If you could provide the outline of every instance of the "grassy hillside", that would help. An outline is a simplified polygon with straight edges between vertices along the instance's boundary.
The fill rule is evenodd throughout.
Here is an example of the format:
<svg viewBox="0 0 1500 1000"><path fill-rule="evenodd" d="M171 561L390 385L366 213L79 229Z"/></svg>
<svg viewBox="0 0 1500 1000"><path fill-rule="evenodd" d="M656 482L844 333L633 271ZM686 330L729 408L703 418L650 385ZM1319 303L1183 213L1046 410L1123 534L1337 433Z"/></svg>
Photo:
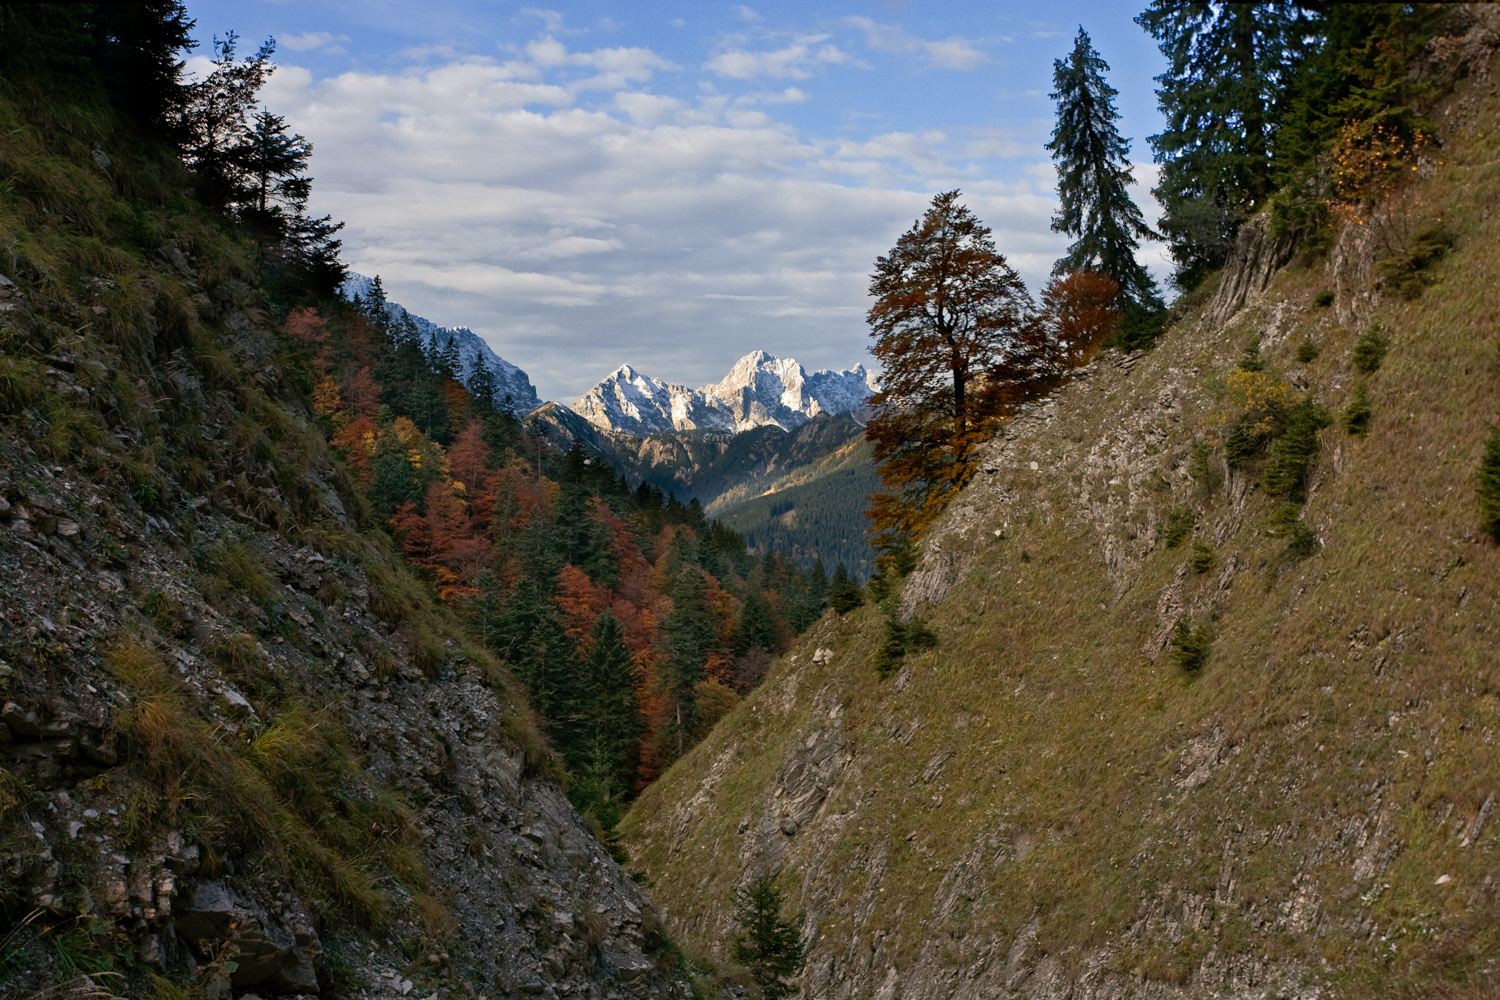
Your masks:
<svg viewBox="0 0 1500 1000"><path fill-rule="evenodd" d="M733 891L769 869L806 920L808 996L1490 996L1500 953L1500 825L1492 820L1500 774L1493 744L1500 705L1500 549L1478 530L1477 469L1500 404L1500 214L1500 120L1492 82L1480 76L1448 104L1443 151L1393 204L1340 230L1327 256L1294 262L1229 322L1207 323L1202 302L1139 359L1105 354L1052 401L1019 417L989 446L983 472L934 528L899 600L827 618L775 666L765 685L639 800L623 828L677 931L711 951L730 936ZM938 640L882 680L875 669L888 617L904 609L926 617ZM1245 454L1270 397L1281 413L1321 406L1330 419L1300 455L1286 433L1258 454ZM1420 272L1404 266L1419 234L1437 231L1453 249ZM1350 434L1342 418L1364 385L1369 433ZM1377 371L1361 372L1373 336L1389 346ZM1257 341L1262 370L1245 353Z"/></svg>

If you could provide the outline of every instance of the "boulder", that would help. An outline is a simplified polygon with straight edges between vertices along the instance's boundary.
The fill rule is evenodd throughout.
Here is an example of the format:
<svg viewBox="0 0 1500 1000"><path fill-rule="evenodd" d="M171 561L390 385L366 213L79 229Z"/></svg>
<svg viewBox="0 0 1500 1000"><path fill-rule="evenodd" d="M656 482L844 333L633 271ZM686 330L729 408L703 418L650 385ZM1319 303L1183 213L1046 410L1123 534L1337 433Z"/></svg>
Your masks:
<svg viewBox="0 0 1500 1000"><path fill-rule="evenodd" d="M176 917L175 925L178 935L185 938L205 957L216 952L221 943L228 941L233 945L236 967L231 975L231 984L238 991L254 986L274 992L316 993L319 989L315 964L321 953L320 944L309 925L289 929L270 917L263 908L242 898L220 882L205 881L196 887L190 904Z"/></svg>

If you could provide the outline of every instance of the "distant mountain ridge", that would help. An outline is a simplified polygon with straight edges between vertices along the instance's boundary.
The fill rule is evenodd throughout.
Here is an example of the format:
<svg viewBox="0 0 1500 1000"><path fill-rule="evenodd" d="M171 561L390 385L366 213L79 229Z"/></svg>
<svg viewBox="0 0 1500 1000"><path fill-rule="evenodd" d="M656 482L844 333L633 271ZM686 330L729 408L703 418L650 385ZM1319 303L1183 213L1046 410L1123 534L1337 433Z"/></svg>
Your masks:
<svg viewBox="0 0 1500 1000"><path fill-rule="evenodd" d="M486 341L467 327L444 327L415 314L388 298L386 312L392 323L408 317L421 335L424 345L443 346L451 338L458 347L466 380L473 373L476 358L482 356L495 378L497 384L496 405L522 417L543 404L525 371L498 355L490 348ZM350 271L341 289L346 297L368 298L373 278Z"/></svg>
<svg viewBox="0 0 1500 1000"><path fill-rule="evenodd" d="M770 424L791 432L816 416L859 412L878 387L875 376L859 364L848 370L808 372L793 359L781 359L758 350L743 356L720 382L695 389L641 374L629 365L622 365L583 395L570 409L600 430L641 437L672 431L710 431L737 433Z"/></svg>

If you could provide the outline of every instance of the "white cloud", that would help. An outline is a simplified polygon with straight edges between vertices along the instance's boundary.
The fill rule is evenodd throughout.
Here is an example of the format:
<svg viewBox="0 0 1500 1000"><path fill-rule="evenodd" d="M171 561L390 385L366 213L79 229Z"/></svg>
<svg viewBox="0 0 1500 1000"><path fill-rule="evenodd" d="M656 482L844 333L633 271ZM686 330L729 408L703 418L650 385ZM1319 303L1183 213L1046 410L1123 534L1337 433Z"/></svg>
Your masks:
<svg viewBox="0 0 1500 1000"><path fill-rule="evenodd" d="M1000 140L941 132L890 132L856 143L807 138L760 109L807 99L798 87L734 96L706 86L689 99L650 92L649 79L671 65L645 48L574 51L549 31L507 60L448 59L394 73L353 72L321 80L291 65L279 69L265 89L266 101L315 143L313 208L343 220L346 258L355 270L381 274L394 299L441 323L469 325L530 374L544 396L570 401L606 372L626 361L665 378L697 385L719 378L737 357L757 347L819 367L845 367L866 357L865 290L872 262L914 221L935 190L959 187L1017 266L1032 280L1042 279L1065 243L1049 230L1052 176L1040 150L1024 150L1048 169L1007 184L993 182L985 158L1017 154ZM798 38L804 54L762 66L791 76L793 67L815 65L825 38ZM605 92L595 104L582 103L595 89Z"/></svg>
<svg viewBox="0 0 1500 1000"><path fill-rule="evenodd" d="M923 42L923 48L933 65L941 68L961 70L972 70L988 62L988 56L974 47L969 41L958 37L954 37L946 40Z"/></svg>
<svg viewBox="0 0 1500 1000"><path fill-rule="evenodd" d="M542 20L546 31L552 34L564 33L564 19L562 14L558 11L550 9L532 8L520 8L518 12L522 16Z"/></svg>
<svg viewBox="0 0 1500 1000"><path fill-rule="evenodd" d="M826 43L828 35L810 35L800 37L780 49L765 51L753 51L737 48L724 50L716 54L703 67L721 77L744 80L761 77L803 79L810 77L818 66L844 64L849 57L835 46Z"/></svg>
<svg viewBox="0 0 1500 1000"><path fill-rule="evenodd" d="M342 47L330 43L350 41L347 35L334 35L328 32L315 31L298 34L284 35L277 39L277 46L294 51L309 51L322 48L336 55L345 51Z"/></svg>
<svg viewBox="0 0 1500 1000"><path fill-rule="evenodd" d="M942 40L924 40L912 35L897 27L880 23L863 16L851 16L844 20L864 33L867 46L873 49L900 53L925 55L931 65L938 68L961 70L973 70L989 61L989 57L970 40L957 36Z"/></svg>

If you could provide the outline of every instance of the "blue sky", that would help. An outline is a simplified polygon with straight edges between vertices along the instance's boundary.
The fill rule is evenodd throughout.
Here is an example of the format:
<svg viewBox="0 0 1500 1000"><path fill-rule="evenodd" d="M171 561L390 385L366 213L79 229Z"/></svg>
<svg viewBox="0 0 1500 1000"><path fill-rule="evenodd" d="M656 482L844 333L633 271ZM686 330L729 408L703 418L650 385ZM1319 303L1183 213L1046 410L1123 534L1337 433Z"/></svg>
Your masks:
<svg viewBox="0 0 1500 1000"><path fill-rule="evenodd" d="M1149 135L1159 128L1152 79L1163 67L1153 43L1131 20L1136 6L1106 3L1013 4L791 3L743 5L585 2L533 7L434 0L426 3L190 2L202 53L212 35L236 30L244 51L273 35L279 68L264 92L266 103L314 143L314 207L346 222L345 258L357 271L381 274L393 298L439 323L468 325L531 375L542 397L569 401L622 362L667 380L697 385L716 380L743 354L760 348L818 369L868 362L865 288L871 268L938 190L961 187L971 208L994 229L999 247L1036 291L1067 241L1049 230L1056 178L1044 147L1052 128L1051 63L1066 54L1081 23L1109 64L1137 167L1137 197L1151 219ZM1141 254L1158 275L1167 271L1159 246Z"/></svg>

